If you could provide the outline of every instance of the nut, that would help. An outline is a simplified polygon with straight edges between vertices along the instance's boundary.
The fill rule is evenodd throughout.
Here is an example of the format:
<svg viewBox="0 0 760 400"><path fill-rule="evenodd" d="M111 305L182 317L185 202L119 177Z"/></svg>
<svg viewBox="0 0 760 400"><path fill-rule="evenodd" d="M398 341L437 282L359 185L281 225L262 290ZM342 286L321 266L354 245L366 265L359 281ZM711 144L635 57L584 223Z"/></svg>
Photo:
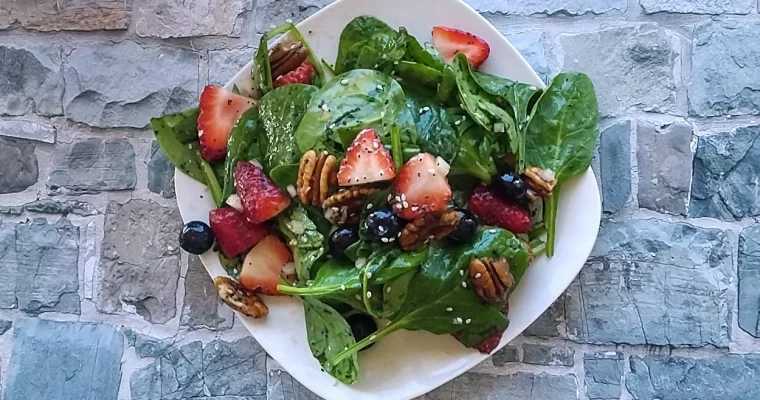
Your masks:
<svg viewBox="0 0 760 400"><path fill-rule="evenodd" d="M320 207L328 197L331 187L337 186L337 159L333 156L325 152L318 155L313 149L304 154L300 162L297 183L297 193L299 198L303 204Z"/></svg>
<svg viewBox="0 0 760 400"><path fill-rule="evenodd" d="M242 313L247 316L254 318L262 318L268 315L268 308L255 292L245 288L239 283L227 277L220 276L213 280L220 298L231 308Z"/></svg>
<svg viewBox="0 0 760 400"><path fill-rule="evenodd" d="M549 169L544 169L537 167L527 167L523 174L525 180L530 190L529 196L547 197L551 195L554 187L556 186L557 181L554 172Z"/></svg>
<svg viewBox="0 0 760 400"><path fill-rule="evenodd" d="M361 209L369 196L380 189L365 187L353 187L348 189L337 192L325 200L322 205L326 217L333 225L343 225L349 223L355 223L359 221Z"/></svg>
<svg viewBox="0 0 760 400"><path fill-rule="evenodd" d="M494 259L485 257L480 259L473 259L469 265L469 273L470 279L474 285L476 293L487 303L492 304L505 300L509 291L514 285L514 278L509 270L509 265L504 258Z"/></svg>
<svg viewBox="0 0 760 400"><path fill-rule="evenodd" d="M412 251L420 249L433 240L439 240L445 237L453 231L457 226L461 218L461 214L453 210L446 210L439 214L427 214L410 222L403 229L399 241L400 246L407 251Z"/></svg>
<svg viewBox="0 0 760 400"><path fill-rule="evenodd" d="M273 80L294 70L306 60L309 54L308 48L299 42L291 42L282 42L277 44L270 50L269 55L272 76Z"/></svg>

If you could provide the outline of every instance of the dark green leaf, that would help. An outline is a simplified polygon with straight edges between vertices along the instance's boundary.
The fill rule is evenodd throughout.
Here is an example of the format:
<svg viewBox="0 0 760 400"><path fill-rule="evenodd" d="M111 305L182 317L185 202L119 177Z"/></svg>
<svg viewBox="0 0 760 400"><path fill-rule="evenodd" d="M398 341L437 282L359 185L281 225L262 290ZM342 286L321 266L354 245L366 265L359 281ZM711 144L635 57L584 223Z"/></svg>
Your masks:
<svg viewBox="0 0 760 400"><path fill-rule="evenodd" d="M417 134L417 143L421 151L430 153L441 157L449 163L453 161L458 151L459 133L455 124L461 117L461 110L450 110L441 107L429 99L415 92L409 92L406 101L411 113L415 118Z"/></svg>
<svg viewBox="0 0 760 400"><path fill-rule="evenodd" d="M406 31L402 30L398 32L393 31L376 33L367 40L356 45L360 47L359 53L355 64L349 69L373 69L385 72L390 73L393 68L395 63L402 59L406 51Z"/></svg>
<svg viewBox="0 0 760 400"><path fill-rule="evenodd" d="M305 210L299 204L294 204L277 216L278 225L280 232L288 238L288 244L293 254L295 266L299 281L305 282L307 280L311 279L311 268L315 263L325 252L325 238L319 231L314 223L309 218Z"/></svg>
<svg viewBox="0 0 760 400"><path fill-rule="evenodd" d="M266 95L258 102L259 118L262 123L262 131L261 152L263 157L261 161L267 171L277 166L285 164L298 164L301 154L295 146L295 133L310 101L317 92L317 88L311 85L291 84L274 89Z"/></svg>
<svg viewBox="0 0 760 400"><path fill-rule="evenodd" d="M248 153L259 146L259 133L257 130L260 125L258 118L258 107L254 106L243 113L238 121L232 130L228 141L227 156L225 160L223 195L225 201L231 194L235 192L234 179L234 168L240 160L249 161Z"/></svg>
<svg viewBox="0 0 760 400"><path fill-rule="evenodd" d="M334 364L329 361L342 351L354 345L355 341L349 325L343 317L331 307L314 298L303 298L307 332L307 336L312 353L326 371L331 375L342 382L348 384L355 383L358 378L359 372L358 358L356 354Z"/></svg>
<svg viewBox="0 0 760 400"><path fill-rule="evenodd" d="M196 107L182 112L151 119L150 125L154 132L157 142L164 153L173 165L197 181L206 184L205 176L201 166L201 159L198 153L197 119L199 111Z"/></svg>
<svg viewBox="0 0 760 400"><path fill-rule="evenodd" d="M394 36L398 33L385 23L374 17L370 16L359 16L351 21L342 31L338 47L338 52L335 67L336 74L341 74L355 68L361 52L367 42L374 36L378 34L388 37Z"/></svg>
<svg viewBox="0 0 760 400"><path fill-rule="evenodd" d="M438 86L437 91L435 97L435 101L442 104L446 104L450 103L457 89L456 76L451 66L446 65L442 73L442 80Z"/></svg>
<svg viewBox="0 0 760 400"><path fill-rule="evenodd" d="M490 135L478 125L470 124L470 128L466 130L459 140L459 147L456 158L451 164L450 175L459 175L466 174L477 178L482 182L489 182L491 178L497 171L491 155L493 145Z"/></svg>
<svg viewBox="0 0 760 400"><path fill-rule="evenodd" d="M415 37L411 35L407 35L407 54L406 59L425 65L438 71L443 71L446 64L436 49L428 43L423 47Z"/></svg>
<svg viewBox="0 0 760 400"><path fill-rule="evenodd" d="M295 186L297 183L297 179L299 167L299 164L284 164L276 166L270 171L269 176L281 189L286 190L289 185Z"/></svg>
<svg viewBox="0 0 760 400"><path fill-rule="evenodd" d="M405 61L401 61L395 66L396 74L405 82L413 82L417 86L421 86L432 90L436 90L443 77L442 73L432 68L420 63Z"/></svg>

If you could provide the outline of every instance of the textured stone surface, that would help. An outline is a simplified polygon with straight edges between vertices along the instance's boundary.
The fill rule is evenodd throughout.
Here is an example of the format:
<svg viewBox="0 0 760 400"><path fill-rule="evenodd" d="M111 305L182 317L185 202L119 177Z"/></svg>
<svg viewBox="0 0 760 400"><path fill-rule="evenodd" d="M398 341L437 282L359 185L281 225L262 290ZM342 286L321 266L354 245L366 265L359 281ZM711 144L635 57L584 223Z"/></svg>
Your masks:
<svg viewBox="0 0 760 400"><path fill-rule="evenodd" d="M175 168L164 153L160 148L154 139L151 146L151 155L148 164L148 187L151 192L159 194L166 198L172 198L175 196L174 177Z"/></svg>
<svg viewBox="0 0 760 400"><path fill-rule="evenodd" d="M0 214L11 215L19 215L23 214L24 208L23 206L0 206Z"/></svg>
<svg viewBox="0 0 760 400"><path fill-rule="evenodd" d="M9 400L44 399L81 399L85 400L116 399L119 389L121 373L121 361L123 350L123 336L112 327L107 325L73 322L56 322L30 318L17 318L14 324L13 347L4 399Z"/></svg>
<svg viewBox="0 0 760 400"><path fill-rule="evenodd" d="M507 345L492 355L492 362L494 366L502 366L510 362L519 362L519 358L517 348L513 346Z"/></svg>
<svg viewBox="0 0 760 400"><path fill-rule="evenodd" d="M130 379L130 388L132 400L173 399L202 397L207 396L227 396L232 399L239 395L247 400L266 400L267 385L266 368L266 352L251 338L245 338L231 343L218 340L206 344L196 341L177 348L171 348L153 363L133 374Z"/></svg>
<svg viewBox="0 0 760 400"><path fill-rule="evenodd" d="M267 390L267 400L322 400L322 398L311 392L285 371L276 370L270 373Z"/></svg>
<svg viewBox="0 0 760 400"><path fill-rule="evenodd" d="M135 152L133 146L125 139L107 139L91 138L76 141L70 144L58 146L55 153L54 168L48 179L47 184L50 194L94 194L102 191L125 190L135 189L136 181Z"/></svg>
<svg viewBox="0 0 760 400"><path fill-rule="evenodd" d="M31 313L38 313L52 311L80 314L78 269L79 244L79 228L72 225L67 219L63 218L54 224L49 224L43 219L16 225L16 259L18 266L15 278L15 295L18 307L22 310Z"/></svg>
<svg viewBox="0 0 760 400"><path fill-rule="evenodd" d="M760 185L756 178L760 172L760 143L756 140L760 134L760 126L754 125L734 129L728 132L717 132L699 137L695 156L690 209L689 213L691 217L708 217L726 220L736 220L747 217L760 215Z"/></svg>
<svg viewBox="0 0 760 400"><path fill-rule="evenodd" d="M21 140L0 138L0 167L0 194L13 193L20 192L35 184L39 176L39 168L37 158L35 154L35 145L30 142Z"/></svg>
<svg viewBox="0 0 760 400"><path fill-rule="evenodd" d="M599 159L601 178L603 209L604 213L615 213L627 203L631 194L631 182L630 143L631 121L627 120L610 126L600 132L599 147Z"/></svg>
<svg viewBox="0 0 760 400"><path fill-rule="evenodd" d="M559 336L561 330L564 334L564 330L560 326L564 320L565 312L565 295L563 294L535 321L524 331L524 334L528 336L555 337Z"/></svg>
<svg viewBox="0 0 760 400"><path fill-rule="evenodd" d="M614 352L606 353L584 354L584 370L586 390L590 400L616 400L620 398L621 392L621 380L625 366L624 365L624 357L622 353Z"/></svg>
<svg viewBox="0 0 760 400"><path fill-rule="evenodd" d="M493 13L516 14L538 14L579 15L587 13L600 14L612 11L624 11L626 8L626 0L531 0L515 1L493 0L468 0L466 1L480 12Z"/></svg>
<svg viewBox="0 0 760 400"><path fill-rule="evenodd" d="M694 32L691 80L688 89L690 108L690 114L705 117L723 115L760 114L760 49L755 44L760 31L760 22L719 22L715 21L698 26Z"/></svg>
<svg viewBox="0 0 760 400"><path fill-rule="evenodd" d="M760 338L760 225L753 225L742 232L739 238L738 273L738 324L740 328L756 338Z"/></svg>
<svg viewBox="0 0 760 400"><path fill-rule="evenodd" d="M696 359L677 357L664 358L653 356L630 356L631 372L626 374L626 386L634 400L664 399L671 400L706 399L753 399L760 398L760 355L736 355L731 354L712 358Z"/></svg>
<svg viewBox="0 0 760 400"><path fill-rule="evenodd" d="M107 30L128 29L130 22L133 0L59 0L55 1L47 0L8 0L5 6L10 12L10 21L19 23L24 27L28 29L43 31L74 30Z"/></svg>
<svg viewBox="0 0 760 400"><path fill-rule="evenodd" d="M546 49L547 41L546 36L543 31L537 30L531 30L522 32L505 34L507 38L523 56L542 79L546 81L549 74L549 70Z"/></svg>
<svg viewBox="0 0 760 400"><path fill-rule="evenodd" d="M0 282L0 308L13 308L16 303L15 291L16 285L15 278L18 269L16 258L16 247L15 224L7 222L0 221L0 276L4 277Z"/></svg>
<svg viewBox="0 0 760 400"><path fill-rule="evenodd" d="M34 113L47 116L61 115L63 111L61 98L63 94L64 86L63 74L61 70L62 58L61 45L30 45L21 47L15 44L0 44L0 92L4 95L0 97L0 115L21 115Z"/></svg>
<svg viewBox="0 0 760 400"><path fill-rule="evenodd" d="M208 79L210 84L223 85L232 79L246 64L252 60L255 49L247 47L243 48L218 50L209 52L209 66Z"/></svg>
<svg viewBox="0 0 760 400"><path fill-rule="evenodd" d="M174 208L165 208L152 201L132 200L122 205L112 202L108 205L105 221L105 236L101 248L100 273L97 277L98 285L96 305L101 312L114 313L121 310L127 305L150 322L162 324L176 316L176 292L180 269L177 236L182 223L178 210Z"/></svg>
<svg viewBox="0 0 760 400"><path fill-rule="evenodd" d="M645 13L649 14L662 12L675 13L716 14L749 14L757 3L753 0L641 0L641 6Z"/></svg>
<svg viewBox="0 0 760 400"><path fill-rule="evenodd" d="M215 35L234 35L236 23L247 6L253 3L249 0L192 0L188 1L168 0L146 1L143 6L135 9L135 29L138 35L164 38Z"/></svg>
<svg viewBox="0 0 760 400"><path fill-rule="evenodd" d="M54 126L46 124L22 120L0 120L0 136L1 136L32 140L49 143L54 143L56 138L56 130Z"/></svg>
<svg viewBox="0 0 760 400"><path fill-rule="evenodd" d="M489 400L512 399L537 400L571 400L578 399L577 392L577 381L574 375L560 375L536 374L524 372L519 372L514 374L496 377L480 373L466 373L421 398L425 400L451 400L470 399Z"/></svg>
<svg viewBox="0 0 760 400"><path fill-rule="evenodd" d="M130 40L117 43L105 43L77 47L70 53L65 70L66 86L64 101L67 117L75 121L98 127L132 127L141 128L147 126L150 118L185 109L195 104L198 98L198 55L189 51L166 47L146 48ZM114 85L114 77L119 77L119 83Z"/></svg>
<svg viewBox="0 0 760 400"><path fill-rule="evenodd" d="M730 307L732 296L729 291L729 280L732 275L732 246L726 233L720 230L650 219L603 223L594 249L587 265L570 287L567 306L568 333L580 341L598 343L618 343L686 346L706 346L727 347L729 343Z"/></svg>
<svg viewBox="0 0 760 400"><path fill-rule="evenodd" d="M680 67L679 57L680 41L674 33L650 24L607 29L586 33L560 35L559 40L564 56L561 69L585 72L589 75L597 88L604 88L596 91L600 112L604 116L618 115L629 110L634 110L664 113L679 113L676 102L677 71Z"/></svg>
<svg viewBox="0 0 760 400"><path fill-rule="evenodd" d="M259 33L264 33L269 30L271 25L278 25L288 20L292 20L295 24L310 16L320 9L334 1L332 0L257 0L255 13L256 17L256 31Z"/></svg>
<svg viewBox="0 0 760 400"><path fill-rule="evenodd" d="M549 345L524 343L522 347L523 349L523 357L522 362L528 364L558 366L573 366L575 351L573 348L565 347L554 347Z"/></svg>
<svg viewBox="0 0 760 400"><path fill-rule="evenodd" d="M82 201L74 200L68 200L58 201L50 199L41 199L24 205L24 209L28 212L35 212L51 214L74 214L84 216L89 216L98 214L98 210L90 204Z"/></svg>
<svg viewBox="0 0 760 400"><path fill-rule="evenodd" d="M689 187L691 180L691 169L693 157L690 147L692 129L691 125L685 122L676 122L662 125L644 121L637 121L637 136L638 148L637 152L639 177L638 196L639 206L663 213L685 215L689 196Z"/></svg>
<svg viewBox="0 0 760 400"><path fill-rule="evenodd" d="M181 324L192 330L197 329L224 330L232 327L233 321L233 311L219 300L212 280L198 256L189 255L187 274L185 280L185 288L184 305L181 317Z"/></svg>
<svg viewBox="0 0 760 400"><path fill-rule="evenodd" d="M138 357L145 358L155 358L160 357L166 353L166 350L170 348L173 343L172 340L162 340L150 337L150 336L140 334L136 334L134 342L135 352Z"/></svg>
<svg viewBox="0 0 760 400"><path fill-rule="evenodd" d="M7 331L11 329L13 324L12 321L6 320L0 320L0 335L2 335L6 333Z"/></svg>

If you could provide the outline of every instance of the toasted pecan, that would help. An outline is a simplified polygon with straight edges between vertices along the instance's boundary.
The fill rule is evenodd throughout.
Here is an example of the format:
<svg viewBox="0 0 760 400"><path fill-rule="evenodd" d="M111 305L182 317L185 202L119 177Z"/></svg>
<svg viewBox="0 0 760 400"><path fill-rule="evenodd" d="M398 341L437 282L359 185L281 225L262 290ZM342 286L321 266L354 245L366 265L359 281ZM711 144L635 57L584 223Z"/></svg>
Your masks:
<svg viewBox="0 0 760 400"><path fill-rule="evenodd" d="M261 299L255 292L245 288L241 284L234 280L227 277L219 276L214 281L220 299L231 308L242 313L247 316L254 318L259 318L266 317L269 311L268 308Z"/></svg>
<svg viewBox="0 0 760 400"><path fill-rule="evenodd" d="M454 210L445 210L439 214L427 214L408 223L403 229L399 238L399 243L402 248L407 251L412 251L420 249L433 240L438 240L442 239L448 235L455 229L459 222L461 217L460 213Z"/></svg>
<svg viewBox="0 0 760 400"><path fill-rule="evenodd" d="M472 260L469 265L469 276L475 288L476 293L487 303L492 304L505 300L509 291L514 285L514 278L511 273L508 262L504 258L494 259L485 257L479 259L477 258Z"/></svg>
<svg viewBox="0 0 760 400"><path fill-rule="evenodd" d="M362 187L352 187L340 191L334 194L325 200L322 205L326 218L335 225L341 225L358 222L362 208L368 197L379 190L378 188Z"/></svg>

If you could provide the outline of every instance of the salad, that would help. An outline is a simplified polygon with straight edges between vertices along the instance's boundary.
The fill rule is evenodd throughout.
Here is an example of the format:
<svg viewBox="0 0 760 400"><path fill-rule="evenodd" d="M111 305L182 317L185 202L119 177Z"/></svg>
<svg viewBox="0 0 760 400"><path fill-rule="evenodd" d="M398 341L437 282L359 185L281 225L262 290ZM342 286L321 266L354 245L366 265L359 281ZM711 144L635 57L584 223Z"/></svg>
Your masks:
<svg viewBox="0 0 760 400"><path fill-rule="evenodd" d="M254 57L251 85L230 91L207 85L197 108L151 120L159 145L177 168L208 186L217 208L209 213L209 224L195 220L183 226L179 245L189 253L200 254L215 248L228 275L214 279L220 298L232 308L253 318L265 318L269 311L262 296L295 296L303 302L309 347L325 371L346 384L355 383L359 375L358 353L397 330L422 330L439 335L452 335L465 346L488 354L497 347L508 324L508 297L532 262L540 254L553 255L558 199L565 182L589 169L598 133L598 108L593 85L584 73L559 73L545 89L478 71L491 54L489 44L475 35L448 27L434 27L430 43L422 43L403 28L396 30L376 18L362 15L342 29L335 64L319 59L293 24L283 24L264 35Z"/></svg>

